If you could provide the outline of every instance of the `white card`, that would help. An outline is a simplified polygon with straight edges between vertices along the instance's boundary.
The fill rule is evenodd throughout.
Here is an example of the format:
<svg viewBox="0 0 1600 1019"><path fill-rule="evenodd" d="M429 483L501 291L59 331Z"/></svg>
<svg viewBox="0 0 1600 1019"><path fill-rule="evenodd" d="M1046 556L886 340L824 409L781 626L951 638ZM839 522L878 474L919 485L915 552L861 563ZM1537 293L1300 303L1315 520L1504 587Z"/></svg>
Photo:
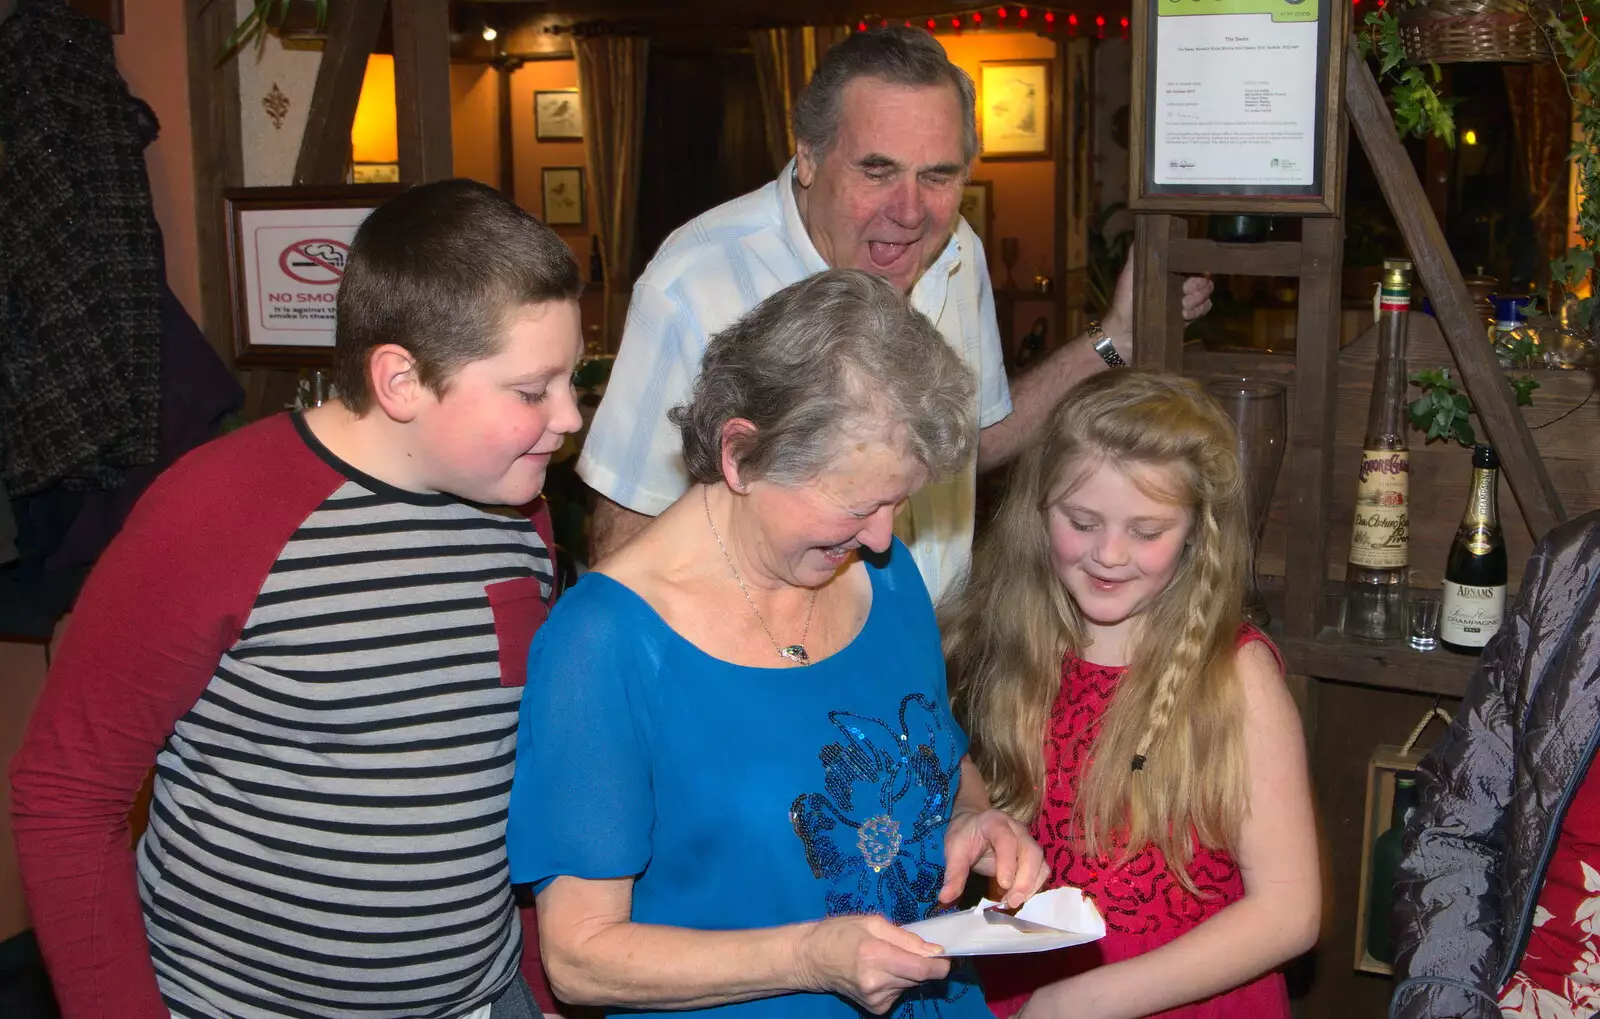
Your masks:
<svg viewBox="0 0 1600 1019"><path fill-rule="evenodd" d="M1084 898L1080 889L1063 887L1036 894L1015 913L1018 918L1050 929L1026 931L983 915L985 910L996 903L986 899L972 909L943 915L906 925L905 929L940 947L946 956L969 956L1028 953L1052 950L1095 941L1105 936L1105 923L1092 901Z"/></svg>

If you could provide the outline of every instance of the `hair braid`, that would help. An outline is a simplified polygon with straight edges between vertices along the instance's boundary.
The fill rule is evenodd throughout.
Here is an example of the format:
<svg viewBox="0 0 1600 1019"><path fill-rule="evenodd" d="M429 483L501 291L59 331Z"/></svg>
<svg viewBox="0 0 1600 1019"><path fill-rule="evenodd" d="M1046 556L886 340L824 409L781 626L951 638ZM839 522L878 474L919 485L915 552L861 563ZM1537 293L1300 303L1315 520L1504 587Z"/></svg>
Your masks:
<svg viewBox="0 0 1600 1019"><path fill-rule="evenodd" d="M1242 692L1235 666L1242 623L1240 610L1249 570L1250 546L1234 424L1195 381L1166 373L1114 368L1077 384L1051 414L1015 465L999 510L980 537L967 583L946 598L941 617L953 708L971 738L971 752L997 805L1031 821L1055 778L1045 770L1045 729L1063 688L1063 651L1079 655L1087 645L1087 621L1056 573L1049 536L1050 509L1094 472L1108 466L1153 487L1152 497L1191 510L1186 546L1170 582L1145 609L1129 648L1129 659L1102 714L1075 790L1071 821L1052 835L1077 842L1082 852L1125 857L1153 844L1173 866L1174 879L1192 894L1201 894L1189 869L1196 846L1234 850L1249 806Z"/></svg>
<svg viewBox="0 0 1600 1019"><path fill-rule="evenodd" d="M1132 771L1142 770L1153 747L1158 743L1170 724L1182 688L1201 674L1204 657L1209 647L1213 620L1201 613L1190 613L1183 633L1159 675L1154 686L1149 725L1132 760ZM1223 570L1219 557L1219 543L1216 539L1217 521L1211 507L1205 504L1197 516L1192 547L1195 551L1192 567L1197 588L1202 591L1216 591L1221 585Z"/></svg>

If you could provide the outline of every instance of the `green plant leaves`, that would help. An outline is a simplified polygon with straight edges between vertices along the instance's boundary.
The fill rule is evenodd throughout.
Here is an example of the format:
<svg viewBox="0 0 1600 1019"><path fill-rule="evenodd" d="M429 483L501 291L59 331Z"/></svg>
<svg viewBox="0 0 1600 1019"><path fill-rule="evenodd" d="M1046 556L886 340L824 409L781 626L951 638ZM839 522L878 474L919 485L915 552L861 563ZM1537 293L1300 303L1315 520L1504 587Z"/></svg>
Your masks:
<svg viewBox="0 0 1600 1019"><path fill-rule="evenodd" d="M1421 390L1422 396L1408 404L1408 415L1413 426L1425 434L1425 442L1453 439L1461 445L1471 447L1476 441L1476 435L1470 419L1475 410L1469 397L1462 391L1448 368L1418 370L1409 376L1408 382ZM1532 392L1540 387L1540 383L1530 375L1507 377L1518 406L1533 406Z"/></svg>
<svg viewBox="0 0 1600 1019"><path fill-rule="evenodd" d="M215 59L220 64L253 39L264 43L267 29L281 27L290 10L291 0L255 0L254 5L220 47ZM329 0L313 0L317 16L317 27L320 32L326 27ZM209 6L217 0L207 0L202 9Z"/></svg>
<svg viewBox="0 0 1600 1019"><path fill-rule="evenodd" d="M1442 72L1436 64L1429 63L1427 72L1416 66L1401 67L1407 59L1400 34L1400 21L1391 9L1402 5L1398 3L1366 15L1367 31L1359 37L1363 57L1377 56L1380 77L1389 81L1389 96L1397 132L1401 137L1434 135L1453 148L1455 143L1454 109L1458 99L1439 96L1436 86L1442 79Z"/></svg>

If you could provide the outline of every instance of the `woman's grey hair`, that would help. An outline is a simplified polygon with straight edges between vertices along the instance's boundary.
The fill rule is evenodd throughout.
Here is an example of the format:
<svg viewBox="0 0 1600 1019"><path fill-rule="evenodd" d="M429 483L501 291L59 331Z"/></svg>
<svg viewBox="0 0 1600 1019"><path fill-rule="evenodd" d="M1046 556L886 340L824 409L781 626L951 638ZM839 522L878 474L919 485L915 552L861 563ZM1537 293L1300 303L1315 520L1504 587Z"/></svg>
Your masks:
<svg viewBox="0 0 1600 1019"><path fill-rule="evenodd" d="M950 85L957 93L962 113L961 135L964 161L970 164L978 152L974 83L968 74L949 60L945 51L932 35L921 29L898 26L851 34L826 52L796 103L792 116L795 140L806 145L820 160L831 148L838 134L842 95L846 86L857 77L877 78L894 85L916 88Z"/></svg>
<svg viewBox="0 0 1600 1019"><path fill-rule="evenodd" d="M731 452L743 478L792 485L815 479L831 465L846 437L872 437L898 448L926 469L929 482L948 476L965 463L976 443L975 376L925 316L910 308L903 295L887 281L860 270L827 270L778 291L709 341L689 403L672 409L668 418L680 429L687 472L698 482L722 481L722 431L728 421L742 417L756 426Z"/></svg>

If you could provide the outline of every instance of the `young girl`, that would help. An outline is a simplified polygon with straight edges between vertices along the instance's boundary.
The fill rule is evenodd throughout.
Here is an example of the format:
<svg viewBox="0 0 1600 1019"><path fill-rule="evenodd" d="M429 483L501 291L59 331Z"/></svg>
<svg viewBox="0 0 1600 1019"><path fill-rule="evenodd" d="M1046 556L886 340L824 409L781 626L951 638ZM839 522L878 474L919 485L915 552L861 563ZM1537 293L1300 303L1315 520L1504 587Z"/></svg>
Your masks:
<svg viewBox="0 0 1600 1019"><path fill-rule="evenodd" d="M1302 733L1276 649L1239 614L1250 561L1242 482L1232 423L1197 385L1178 376L1115 369L1081 383L1058 405L1016 467L996 519L977 548L969 583L946 603L942 621L953 703L995 805L1029 823L1052 871L1051 886L1079 886L1094 898L1108 925L1100 942L1044 955L1000 957L979 968L990 1004L1000 1019L1022 1012L1027 1019L1145 1017L1288 1019L1289 1005L1278 966L1314 944L1320 911L1319 868Z"/></svg>

